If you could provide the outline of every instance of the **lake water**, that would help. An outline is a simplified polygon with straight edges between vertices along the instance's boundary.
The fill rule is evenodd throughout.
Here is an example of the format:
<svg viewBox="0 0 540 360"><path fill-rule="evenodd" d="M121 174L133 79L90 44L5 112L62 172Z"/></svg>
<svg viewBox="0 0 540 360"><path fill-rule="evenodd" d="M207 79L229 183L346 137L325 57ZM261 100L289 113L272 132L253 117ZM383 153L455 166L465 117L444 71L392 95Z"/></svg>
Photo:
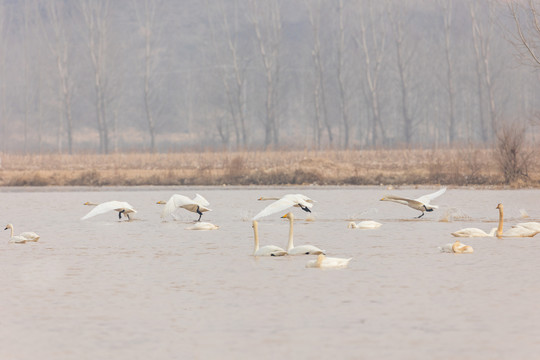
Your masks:
<svg viewBox="0 0 540 360"><path fill-rule="evenodd" d="M405 188L389 191L383 187L183 188L146 188L2 189L0 221L14 224L16 233L33 230L42 236L37 244L9 244L9 231L0 232L0 307L2 311L0 331L0 359L20 360L33 359L321 359L331 357L338 359L537 359L540 355L540 237L513 239L481 238L461 239L476 250L473 254L440 253L437 247L455 240L449 233L465 227L478 227L486 231L495 226L499 215L495 207L500 201L505 204L506 227L519 221L540 221L540 190L498 190L451 189L432 202L442 207L418 220L418 212L399 204L378 201L386 193L415 197L432 192L437 188ZM336 270L305 269L305 263L314 256L254 258L251 217L269 203L255 200L260 196L280 196L287 193L302 193L316 200L310 221L306 221L306 213L295 207L295 245L312 243L326 250L329 256L353 258L348 268ZM198 192L208 199L212 210L201 219L221 226L217 231L193 231L185 230L198 216L183 210L176 220L161 221L159 200L167 200L174 192L192 197ZM82 205L85 201L102 202L112 200L127 201L138 210L133 221L118 221L117 213L112 212L83 221L78 220L92 208ZM259 221L261 244L286 247L289 223L278 214ZM348 219L374 219L384 224L377 230L347 230ZM521 219L522 208L531 218Z"/></svg>

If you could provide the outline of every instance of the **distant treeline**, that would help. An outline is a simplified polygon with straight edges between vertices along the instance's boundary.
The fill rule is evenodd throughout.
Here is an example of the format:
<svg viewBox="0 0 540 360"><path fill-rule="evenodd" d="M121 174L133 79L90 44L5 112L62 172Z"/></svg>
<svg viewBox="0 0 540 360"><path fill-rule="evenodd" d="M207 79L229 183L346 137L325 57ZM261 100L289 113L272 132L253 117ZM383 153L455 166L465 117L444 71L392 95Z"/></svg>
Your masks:
<svg viewBox="0 0 540 360"><path fill-rule="evenodd" d="M527 128L527 139L535 141L540 106L537 56L540 33L534 22L536 1L528 2L464 0L264 0L119 0L0 0L0 153L112 153L120 151L168 152L204 149L248 150L259 149L348 149L457 146L468 144L492 146L504 125L513 124Z"/></svg>

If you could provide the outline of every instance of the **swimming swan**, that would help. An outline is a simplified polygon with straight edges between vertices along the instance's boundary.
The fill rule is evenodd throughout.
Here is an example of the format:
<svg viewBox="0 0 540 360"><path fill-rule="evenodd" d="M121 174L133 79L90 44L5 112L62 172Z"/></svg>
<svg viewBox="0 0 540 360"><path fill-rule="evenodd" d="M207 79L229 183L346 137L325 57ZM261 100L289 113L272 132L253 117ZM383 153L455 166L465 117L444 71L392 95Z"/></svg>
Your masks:
<svg viewBox="0 0 540 360"><path fill-rule="evenodd" d="M424 214L425 211L430 212L439 207L431 204L430 206L430 201L437 197L441 195L446 191L446 187L434 193L430 194L424 195L416 199L412 199L391 195L383 197L380 201L390 201L406 205L414 209L422 212L422 214L416 218L421 218Z"/></svg>
<svg viewBox="0 0 540 360"><path fill-rule="evenodd" d="M167 202L161 214L161 218L165 218L166 216L170 215L178 208L182 208L195 213L199 214L198 222L200 220L204 212L211 211L208 207L209 203L205 198L198 194L192 199L182 195L174 194Z"/></svg>
<svg viewBox="0 0 540 360"><path fill-rule="evenodd" d="M254 219L252 222L254 234L254 251L253 256L283 256L287 254L285 250L279 247L273 245L269 245L259 248L258 222Z"/></svg>
<svg viewBox="0 0 540 360"><path fill-rule="evenodd" d="M14 228L12 224L7 224L4 230L11 229L11 233L10 240L9 242L14 243L36 242L39 240L40 236L34 232L24 232L18 235L14 235Z"/></svg>
<svg viewBox="0 0 540 360"><path fill-rule="evenodd" d="M215 230L219 229L219 226L213 224L208 222L198 222L193 225L184 229L189 230Z"/></svg>
<svg viewBox="0 0 540 360"><path fill-rule="evenodd" d="M383 225L382 224L378 222L374 221L362 221L358 223L350 222L349 223L347 227L349 228L356 229L373 229L378 228Z"/></svg>
<svg viewBox="0 0 540 360"><path fill-rule="evenodd" d="M131 220L129 214L138 212L127 202L115 201L108 201L110 202L105 202L98 205L87 214L80 219L84 220L94 216L102 214L111 211L117 211L119 219L121 219L123 213L128 220ZM87 202L83 205L95 206L97 204Z"/></svg>
<svg viewBox="0 0 540 360"><path fill-rule="evenodd" d="M339 258L327 257L323 254L319 254L316 260L309 260L306 265L307 268L345 268L348 264L352 258L344 259L346 258Z"/></svg>
<svg viewBox="0 0 540 360"><path fill-rule="evenodd" d="M496 208L499 210L499 222L496 234L497 237L532 237L539 233L540 231L531 229L524 227L518 226L512 228L503 233L503 207L502 203L499 203Z"/></svg>
<svg viewBox="0 0 540 360"><path fill-rule="evenodd" d="M281 218L287 218L290 224L289 231L289 238L287 248L287 253L290 255L312 255L325 254L325 251L320 249L315 246L311 245L303 245L294 247L293 240L293 229L294 215L290 212L285 215Z"/></svg>
<svg viewBox="0 0 540 360"><path fill-rule="evenodd" d="M280 198L270 197L261 197L257 200L277 200L265 208L252 219L255 220L278 212L281 212L291 207L299 207L303 210L307 212L311 212L310 208L312 208L315 201L306 196L302 194L287 194Z"/></svg>
<svg viewBox="0 0 540 360"><path fill-rule="evenodd" d="M438 247L441 252L460 253L473 253L474 251L472 247L461 243L457 240L453 243L449 243L442 247Z"/></svg>
<svg viewBox="0 0 540 360"><path fill-rule="evenodd" d="M497 230L497 228L492 228L490 232L488 233L480 229L476 228L465 228L452 233L451 233L453 236L458 237L494 237Z"/></svg>

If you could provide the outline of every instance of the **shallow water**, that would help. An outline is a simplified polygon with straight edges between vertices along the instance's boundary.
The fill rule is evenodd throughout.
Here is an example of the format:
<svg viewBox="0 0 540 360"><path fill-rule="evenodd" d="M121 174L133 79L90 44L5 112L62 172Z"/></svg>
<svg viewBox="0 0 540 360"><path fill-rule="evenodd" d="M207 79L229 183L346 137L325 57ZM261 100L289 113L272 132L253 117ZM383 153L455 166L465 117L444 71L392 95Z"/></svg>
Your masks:
<svg viewBox="0 0 540 360"><path fill-rule="evenodd" d="M505 203L506 227L515 222L540 220L539 190L502 191L451 189L432 202L442 207L418 220L418 212L399 204L377 201L387 193L416 197L437 189L334 188L307 187L303 188L229 188L3 189L0 221L15 224L15 232L34 231L42 235L38 244L8 244L9 231L0 233L0 279L2 319L0 329L0 359L272 359L279 358L404 359L536 359L540 353L540 238L515 239L473 238L461 240L475 249L474 254L442 254L436 248L454 240L450 233L464 227L478 227L486 231L497 225L497 202ZM269 203L255 201L260 195L273 196L302 192L317 201L307 222L307 214L295 208L295 244L314 244L326 250L329 256L354 258L347 269L327 270L304 268L310 257L252 258L253 240L250 218ZM176 220L161 221L159 200L166 200L175 192L193 197L197 191L208 199L213 210L201 219L221 226L217 231L185 231L197 214L178 211ZM119 221L115 212L79 221L91 208L81 205L86 201L101 202L110 200L127 201L139 211L132 222ZM287 246L288 222L277 215L260 220L261 245ZM347 230L348 220L374 219L384 224L376 230ZM526 210L531 219L520 219L520 209Z"/></svg>

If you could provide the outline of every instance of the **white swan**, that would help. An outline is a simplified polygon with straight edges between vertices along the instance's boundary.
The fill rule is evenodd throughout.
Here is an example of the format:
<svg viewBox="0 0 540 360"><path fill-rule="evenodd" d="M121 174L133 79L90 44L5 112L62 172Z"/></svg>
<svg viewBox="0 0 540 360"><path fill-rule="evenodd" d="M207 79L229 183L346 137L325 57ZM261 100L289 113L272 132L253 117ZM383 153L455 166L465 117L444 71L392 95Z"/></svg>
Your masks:
<svg viewBox="0 0 540 360"><path fill-rule="evenodd" d="M441 252L460 253L473 253L474 251L472 247L467 245L463 244L457 240L453 243L449 243L442 247L438 247Z"/></svg>
<svg viewBox="0 0 540 360"><path fill-rule="evenodd" d="M306 265L307 268L345 268L348 264L352 258L344 259L346 258L341 258L327 257L323 254L319 254L316 260L309 260Z"/></svg>
<svg viewBox="0 0 540 360"><path fill-rule="evenodd" d="M497 228L492 228L490 232L488 233L480 229L476 228L465 228L452 233L451 233L453 236L458 237L494 237L497 230Z"/></svg>
<svg viewBox="0 0 540 360"><path fill-rule="evenodd" d="M430 212L439 207L435 205L430 205L430 201L437 197L441 195L446 191L446 187L441 189L434 193L424 195L416 199L412 199L391 195L383 197L380 201L390 201L406 205L414 209L422 212L422 214L416 218L423 217L425 211Z"/></svg>
<svg viewBox="0 0 540 360"><path fill-rule="evenodd" d="M512 228L503 233L503 216L504 218L503 210L503 206L500 202L496 207L499 211L499 222L496 234L497 237L532 237L539 233L540 231L519 226Z"/></svg>
<svg viewBox="0 0 540 360"><path fill-rule="evenodd" d="M378 222L374 221L362 221L358 223L350 222L349 221L348 228L357 229L373 229L378 228L383 225L382 224Z"/></svg>
<svg viewBox="0 0 540 360"><path fill-rule="evenodd" d="M36 242L39 240L40 236L34 232L24 232L18 235L14 235L14 228L12 224L7 224L4 230L11 229L10 241L8 242L15 243Z"/></svg>
<svg viewBox="0 0 540 360"><path fill-rule="evenodd" d="M189 230L215 230L219 229L219 226L213 224L208 222L198 222L193 225L184 229Z"/></svg>
<svg viewBox="0 0 540 360"><path fill-rule="evenodd" d="M287 255L287 251L277 246L269 245L259 248L258 222L254 219L252 222L254 234L254 251L253 256L282 256Z"/></svg>
<svg viewBox="0 0 540 360"><path fill-rule="evenodd" d="M289 231L289 238L287 248L287 253L290 255L312 255L325 254L325 251L320 249L315 246L311 245L303 245L295 247L293 241L293 231L294 215L290 212L285 215L281 218L287 218L290 224Z"/></svg>
<svg viewBox="0 0 540 360"><path fill-rule="evenodd" d="M117 211L119 219L121 219L123 213L128 220L131 220L129 214L138 212L127 202L115 201L108 201L110 202L105 202L98 205L87 214L80 219L84 220L94 216L102 214L111 211ZM87 202L83 205L89 205L93 206L97 204Z"/></svg>
<svg viewBox="0 0 540 360"><path fill-rule="evenodd" d="M311 212L310 208L312 208L314 201L308 197L302 194L287 194L280 198L268 197L261 197L257 200L277 200L265 208L252 219L255 220L278 212L281 212L291 207L299 207L303 210L307 212Z"/></svg>
<svg viewBox="0 0 540 360"><path fill-rule="evenodd" d="M198 194L192 199L182 195L174 194L167 202L161 214L162 219L171 214L178 208L182 208L200 215L197 221L201 221L200 220L204 212L211 211L208 207L209 203L205 198Z"/></svg>

